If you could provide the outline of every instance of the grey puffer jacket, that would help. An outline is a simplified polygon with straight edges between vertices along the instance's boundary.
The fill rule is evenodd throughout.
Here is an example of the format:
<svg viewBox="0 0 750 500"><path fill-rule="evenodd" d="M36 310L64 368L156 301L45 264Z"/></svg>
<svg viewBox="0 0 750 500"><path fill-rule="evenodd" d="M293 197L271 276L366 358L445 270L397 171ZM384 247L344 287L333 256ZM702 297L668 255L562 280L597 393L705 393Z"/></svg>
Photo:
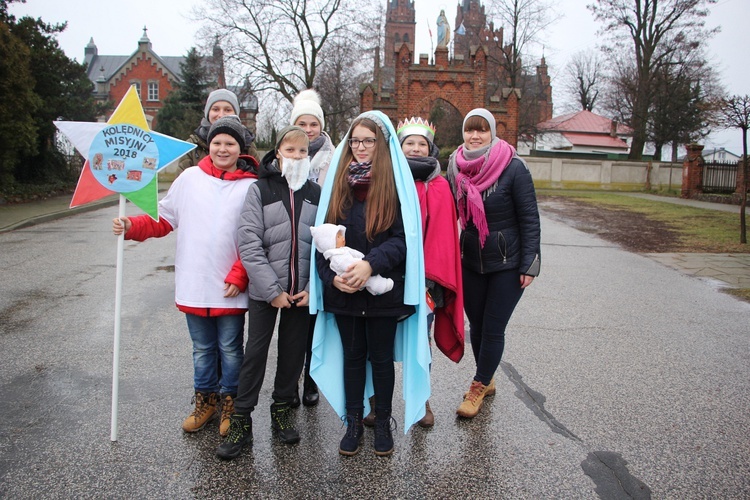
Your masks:
<svg viewBox="0 0 750 500"><path fill-rule="evenodd" d="M308 180L296 193L291 191L277 164L274 151L270 151L264 158L260 166L259 180L250 186L242 209L238 236L240 257L249 277L248 293L251 299L271 302L284 291L292 295L308 289L312 238L310 227L314 225L320 194L320 186Z"/></svg>

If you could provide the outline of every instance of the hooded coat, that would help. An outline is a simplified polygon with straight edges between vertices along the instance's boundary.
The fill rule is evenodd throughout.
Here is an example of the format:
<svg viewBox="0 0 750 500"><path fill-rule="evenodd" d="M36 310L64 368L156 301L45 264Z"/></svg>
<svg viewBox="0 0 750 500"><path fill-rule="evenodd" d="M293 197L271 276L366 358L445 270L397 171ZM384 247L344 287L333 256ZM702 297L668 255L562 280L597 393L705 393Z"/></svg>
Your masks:
<svg viewBox="0 0 750 500"><path fill-rule="evenodd" d="M298 191L291 191L278 166L276 151L272 150L263 158L259 170L259 180L248 189L241 215L238 233L240 257L250 277L249 293L250 299L270 302L284 291L293 295L308 288L312 247L312 236L309 228L314 225L320 194L320 186L308 180Z"/></svg>

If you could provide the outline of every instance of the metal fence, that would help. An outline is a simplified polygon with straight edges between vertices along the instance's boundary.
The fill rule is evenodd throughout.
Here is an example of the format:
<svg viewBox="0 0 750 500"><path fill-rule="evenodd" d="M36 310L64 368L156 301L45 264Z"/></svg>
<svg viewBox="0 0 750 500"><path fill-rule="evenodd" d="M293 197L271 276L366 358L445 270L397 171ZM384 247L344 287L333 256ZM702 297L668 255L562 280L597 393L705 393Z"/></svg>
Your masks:
<svg viewBox="0 0 750 500"><path fill-rule="evenodd" d="M703 168L702 191L708 193L733 193L737 188L737 179L739 162L734 163L724 162L705 162Z"/></svg>

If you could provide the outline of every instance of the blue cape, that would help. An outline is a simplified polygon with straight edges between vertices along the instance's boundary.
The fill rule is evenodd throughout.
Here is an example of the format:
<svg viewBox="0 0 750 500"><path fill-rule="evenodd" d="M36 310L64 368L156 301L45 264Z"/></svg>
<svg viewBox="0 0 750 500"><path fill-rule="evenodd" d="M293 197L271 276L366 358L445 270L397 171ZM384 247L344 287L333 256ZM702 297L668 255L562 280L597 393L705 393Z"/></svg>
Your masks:
<svg viewBox="0 0 750 500"><path fill-rule="evenodd" d="M427 330L427 320L428 309L425 299L425 281L420 206L411 171L399 144L396 132L388 117L379 111L370 111L359 115L370 118L384 126L389 133L388 144L393 165L396 187L400 202L407 247L404 303L416 306L416 313L398 324L394 348L394 360L403 362L403 398L405 402L404 433L425 414L425 404L430 395L430 379L429 375L431 359ZM310 314L318 313L313 339L310 374L325 397L339 416L346 415L343 373L343 348L334 315L323 311L323 287L315 263L315 249L313 245L310 285ZM351 128L336 149L322 189L316 220L316 226L324 223L334 180L340 159L348 145ZM364 400L365 412L369 411L368 396L372 395L371 371L368 363L366 395Z"/></svg>

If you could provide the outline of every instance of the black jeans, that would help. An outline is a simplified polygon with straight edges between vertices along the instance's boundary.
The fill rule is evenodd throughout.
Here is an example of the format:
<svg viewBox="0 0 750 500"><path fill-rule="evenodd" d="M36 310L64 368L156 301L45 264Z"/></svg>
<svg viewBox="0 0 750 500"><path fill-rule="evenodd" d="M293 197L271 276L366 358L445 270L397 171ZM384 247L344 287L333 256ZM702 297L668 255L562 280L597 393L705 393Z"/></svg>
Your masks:
<svg viewBox="0 0 750 500"><path fill-rule="evenodd" d="M393 356L397 317L364 317L335 315L342 342L344 354L344 383L347 413L363 412L364 406L364 395L366 376L366 362L369 357L372 366L373 382L376 399L376 411L383 415L391 411L395 379Z"/></svg>
<svg viewBox="0 0 750 500"><path fill-rule="evenodd" d="M235 403L235 409L239 414L249 415L257 405L266 369L269 348L272 338L277 317L280 311L280 318L278 330L278 353L273 395L273 401L291 403L297 393L297 384L303 365L308 332L309 307L276 308L265 302L250 299L248 310L248 337L243 361L240 371L238 393Z"/></svg>
<svg viewBox="0 0 750 500"><path fill-rule="evenodd" d="M474 379L485 385L489 384L500 363L505 345L505 330L511 316L524 291L520 285L520 275L517 270L513 270L484 274L480 274L470 270L463 266L464 308L470 323L470 333L471 345L477 367Z"/></svg>

